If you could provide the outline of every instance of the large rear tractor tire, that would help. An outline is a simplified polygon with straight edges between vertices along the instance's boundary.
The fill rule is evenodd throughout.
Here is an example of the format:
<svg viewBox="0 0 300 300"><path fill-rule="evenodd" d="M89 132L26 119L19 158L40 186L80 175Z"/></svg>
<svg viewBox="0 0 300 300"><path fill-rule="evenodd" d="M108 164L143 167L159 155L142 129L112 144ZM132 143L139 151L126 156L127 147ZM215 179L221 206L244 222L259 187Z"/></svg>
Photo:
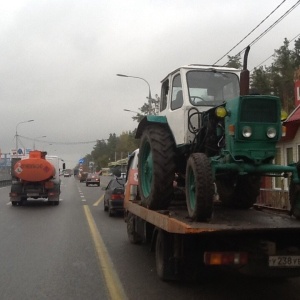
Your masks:
<svg viewBox="0 0 300 300"><path fill-rule="evenodd" d="M213 203L214 187L212 171L210 161L206 155L202 153L193 153L189 158L187 163L186 172L186 196L187 206L190 218L194 220L201 221L206 221L211 219L213 211Z"/></svg>
<svg viewBox="0 0 300 300"><path fill-rule="evenodd" d="M167 209L173 197L174 192L173 189L173 182L175 174L175 167L174 156L175 158L174 142L171 133L167 128L157 125L150 125L145 130L142 135L140 144L138 168L139 174L139 189L142 205L154 210L159 209Z"/></svg>

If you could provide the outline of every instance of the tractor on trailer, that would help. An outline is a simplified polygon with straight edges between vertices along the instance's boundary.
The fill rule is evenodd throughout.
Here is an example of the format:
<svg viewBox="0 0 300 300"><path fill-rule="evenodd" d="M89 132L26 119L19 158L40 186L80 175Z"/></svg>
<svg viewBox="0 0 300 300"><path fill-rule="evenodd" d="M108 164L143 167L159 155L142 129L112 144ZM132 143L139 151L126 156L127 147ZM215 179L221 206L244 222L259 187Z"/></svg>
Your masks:
<svg viewBox="0 0 300 300"><path fill-rule="evenodd" d="M140 138L140 148L133 153L129 159L125 192L125 218L129 240L134 244L149 241L156 252L156 265L158 275L163 279L169 280L181 278L182 274L190 276L196 265L198 271L221 266L231 266L242 272L263 275L300 276L300 221L300 186L297 163L286 166L273 164L276 150L276 144L285 133L280 100L277 96L249 95L249 72L247 68L248 48L246 49L243 71L222 66L192 65L182 67L170 73L162 82L160 113L156 116L145 116L137 128L136 138ZM288 177L290 182L290 196L291 208L290 215L275 215L268 212L256 210L252 208L259 193L262 176ZM174 187L185 191L185 201L176 200Z"/></svg>
<svg viewBox="0 0 300 300"><path fill-rule="evenodd" d="M273 164L277 143L285 133L285 128L282 124L282 118L281 103L278 97L266 95L249 95L249 73L247 66L248 47L245 54L243 72L236 69L221 66L193 65L184 66L170 73L162 82L160 109L159 115L152 115L144 117L137 127L136 137L140 138L139 157L139 189L142 205L150 209L167 209L174 195L173 183L175 173L177 177L177 184L185 188L187 208L191 219L201 221L210 220L213 216L213 196L216 189L223 205L231 208L247 209L253 206L259 193L262 176L290 177L290 190L291 212L296 218L300 218L300 185L297 164L285 166Z"/></svg>

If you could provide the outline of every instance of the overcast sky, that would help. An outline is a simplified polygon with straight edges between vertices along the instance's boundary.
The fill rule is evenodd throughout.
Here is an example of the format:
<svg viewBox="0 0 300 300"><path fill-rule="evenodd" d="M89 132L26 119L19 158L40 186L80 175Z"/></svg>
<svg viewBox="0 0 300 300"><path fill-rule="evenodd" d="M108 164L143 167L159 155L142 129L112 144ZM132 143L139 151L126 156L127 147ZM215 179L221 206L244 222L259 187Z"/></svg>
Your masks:
<svg viewBox="0 0 300 300"><path fill-rule="evenodd" d="M27 0L2 0L0 12L0 62L1 134L0 147L3 153L8 153L16 147L15 133L33 139L37 138L35 145L37 149L46 150L49 154L58 155L67 162L67 167L74 167L80 158L91 152L96 142L82 144L82 143L108 138L110 133L120 134L125 131L133 130L137 125L131 118L134 114L122 111L124 109L137 110L147 101L148 85L140 79L116 77L117 72L145 78L150 83L152 95L160 94L160 81L172 70L182 65L194 63L213 64L242 39L278 6L283 0L147 0ZM285 18L251 48L249 56L249 69L253 68L270 56L274 51L283 45L284 38L290 40L300 33L300 5ZM287 0L275 13L234 50L229 55L235 55L250 43L294 5L297 1ZM18 146L33 148L33 140L21 138ZM18 124L33 118L34 122ZM219 64L227 62L225 57ZM270 64L271 59L264 64Z"/></svg>

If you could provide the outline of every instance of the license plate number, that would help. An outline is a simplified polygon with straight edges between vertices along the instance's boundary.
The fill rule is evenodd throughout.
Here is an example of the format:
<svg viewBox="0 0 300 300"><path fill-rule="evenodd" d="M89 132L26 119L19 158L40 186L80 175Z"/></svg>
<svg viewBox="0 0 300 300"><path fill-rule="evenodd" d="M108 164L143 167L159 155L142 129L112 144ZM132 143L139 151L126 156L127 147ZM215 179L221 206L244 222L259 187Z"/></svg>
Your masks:
<svg viewBox="0 0 300 300"><path fill-rule="evenodd" d="M40 195L37 193L27 193L27 197L36 197Z"/></svg>
<svg viewBox="0 0 300 300"><path fill-rule="evenodd" d="M300 256L269 256L269 267L300 267Z"/></svg>

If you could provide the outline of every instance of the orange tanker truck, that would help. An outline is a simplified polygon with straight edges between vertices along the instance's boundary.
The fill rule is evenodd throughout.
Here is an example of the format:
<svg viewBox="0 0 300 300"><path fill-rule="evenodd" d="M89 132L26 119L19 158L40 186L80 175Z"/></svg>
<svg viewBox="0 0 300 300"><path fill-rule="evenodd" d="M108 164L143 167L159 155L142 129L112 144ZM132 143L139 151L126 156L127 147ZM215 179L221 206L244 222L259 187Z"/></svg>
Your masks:
<svg viewBox="0 0 300 300"><path fill-rule="evenodd" d="M29 156L21 159L16 159L16 162L12 164L12 182L10 195L10 199L13 206L21 205L30 198L35 199L47 199L49 204L55 205L59 204L60 187L59 168L59 158L56 156L47 156L47 152L34 150L29 153Z"/></svg>

